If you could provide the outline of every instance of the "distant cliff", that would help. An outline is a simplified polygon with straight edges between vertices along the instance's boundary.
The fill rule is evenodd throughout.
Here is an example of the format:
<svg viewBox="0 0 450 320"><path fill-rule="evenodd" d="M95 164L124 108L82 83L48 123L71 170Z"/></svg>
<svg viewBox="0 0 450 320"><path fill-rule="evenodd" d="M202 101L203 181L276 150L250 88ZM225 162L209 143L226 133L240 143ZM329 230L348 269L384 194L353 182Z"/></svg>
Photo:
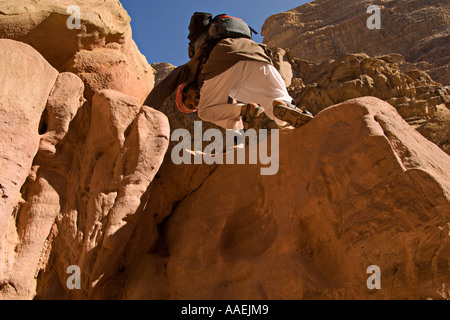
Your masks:
<svg viewBox="0 0 450 320"><path fill-rule="evenodd" d="M450 2L445 0L391 0L383 1L361 0L316 0L286 12L275 14L267 19L262 29L265 43L271 46L293 49L299 59L310 60L319 63L326 59L335 59L349 53L359 53L364 52L370 56L383 55L397 53L404 56L410 67L415 67L428 72L435 81L450 86ZM367 9L374 4L380 8L381 29L369 29L366 22L374 12L367 13Z"/></svg>

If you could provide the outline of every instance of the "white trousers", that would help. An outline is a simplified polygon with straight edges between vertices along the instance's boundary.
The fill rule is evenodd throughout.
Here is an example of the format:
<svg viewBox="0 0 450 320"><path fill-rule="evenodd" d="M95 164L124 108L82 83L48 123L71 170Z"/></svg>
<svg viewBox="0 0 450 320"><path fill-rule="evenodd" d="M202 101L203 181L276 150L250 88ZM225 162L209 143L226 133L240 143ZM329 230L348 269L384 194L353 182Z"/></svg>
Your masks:
<svg viewBox="0 0 450 320"><path fill-rule="evenodd" d="M273 65L263 62L248 60L250 61L240 61L231 68L211 79L205 81L201 89L198 110L198 117L203 120L214 123L219 126L226 129L243 129L243 124L240 116L242 104L255 103L261 106L268 117L276 122L278 126L282 127L287 125L287 123L275 118L273 114L273 100L282 100L293 101L289 95L282 77ZM229 97L240 103L229 104Z"/></svg>

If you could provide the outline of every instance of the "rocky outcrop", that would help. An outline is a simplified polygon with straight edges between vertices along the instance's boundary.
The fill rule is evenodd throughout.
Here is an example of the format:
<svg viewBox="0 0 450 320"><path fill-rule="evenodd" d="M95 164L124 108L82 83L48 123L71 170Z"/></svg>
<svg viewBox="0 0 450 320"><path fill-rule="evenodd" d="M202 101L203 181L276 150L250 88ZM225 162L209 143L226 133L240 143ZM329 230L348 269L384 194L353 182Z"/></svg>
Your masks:
<svg viewBox="0 0 450 320"><path fill-rule="evenodd" d="M2 169L0 173L1 196L0 203L0 221L4 222L8 221L11 214L20 197L20 190L28 175L39 146L39 125L41 116L45 108L46 101L58 76L58 72L53 68L30 46L10 40L0 39L0 67L1 71L0 76L2 85L0 89L0 112L1 116L0 125L0 139L2 147L0 151L0 165ZM0 235L4 235L6 228L6 223L0 223Z"/></svg>
<svg viewBox="0 0 450 320"><path fill-rule="evenodd" d="M0 37L13 39L1 39L2 96L0 106L2 139L1 158L3 170L1 174L0 239L0 294L3 299L32 298L36 296L38 275L54 262L64 264L58 271L62 280L69 265L79 265L91 279L86 279L88 294L115 263L134 228L138 210L150 184L162 161L169 139L169 129L166 116L142 104L154 83L154 70L140 53L131 37L130 18L118 1L88 2L78 4L80 11L80 29L69 29L67 23L72 19L68 1L42 1L37 5L34 0L0 4ZM61 261L54 261L56 255Z"/></svg>
<svg viewBox="0 0 450 320"><path fill-rule="evenodd" d="M267 19L262 29L265 43L272 47L288 48L294 50L299 58L319 63L326 59L338 59L343 55L363 52L371 56L376 56L397 53L405 57L407 63L405 67L419 69L428 72L434 81L447 85L450 85L449 60L448 53L450 49L450 7L448 1L442 0L423 1L417 0L376 1L368 0L345 0L341 1L325 0L316 0L286 12L273 15ZM369 29L366 22L374 12L367 13L368 7L376 4L380 8L381 20L381 29Z"/></svg>
<svg viewBox="0 0 450 320"><path fill-rule="evenodd" d="M316 0L286 12L273 15L267 19L263 27L264 42L273 48L275 62L298 105L315 114L327 107L354 98L364 96L375 96L393 105L404 119L416 128L435 117L435 113L443 108L450 109L449 68L448 54L449 48L449 24L450 6L444 1L383 1L349 0L337 2L326 0ZM446 122L437 121L427 126L433 130L419 130L427 138L445 149ZM381 29L369 29L366 23L374 12L367 12L368 7L376 5L380 8L381 22Z"/></svg>
<svg viewBox="0 0 450 320"><path fill-rule="evenodd" d="M401 104L421 100L435 107L435 113L425 113L420 133L428 132L443 149L448 145L442 125L448 118L442 106L447 92L423 73L400 71L394 56L374 58L359 54L320 64L299 59L282 49L276 50L274 59L293 95L312 104L319 96L328 104L326 108L317 107L315 120L298 129L274 133L259 144L266 143L278 170L273 176L260 175L267 164L175 164L170 150L178 141L170 141L170 131L182 128L192 132L197 114L182 114L177 110L172 95L160 111L141 105L154 80L153 69L142 58L132 42L128 16L117 1L86 1L81 5L81 30L66 29L68 2L24 1L0 5L0 36L13 38L0 40L0 77L2 81L0 100L0 163L3 169L0 173L0 298L5 299L387 299L446 299L442 288L449 288L450 226L450 157L423 137L398 114L405 116ZM382 290L371 290L366 287L367 266L380 266ZM175 67L167 64L156 64L158 82ZM368 94L381 96L396 107L374 97L352 99L336 105L340 100ZM72 266L79 270L79 287L71 281ZM203 123L203 132L216 126ZM261 128L271 128L270 122L264 120Z"/></svg>
<svg viewBox="0 0 450 320"><path fill-rule="evenodd" d="M116 261L132 233L137 220L136 215L147 190L163 159L169 139L169 129L166 117L161 113L140 104L138 99L113 90L103 90L96 92L90 104L83 98L84 86L82 80L72 73L58 73L30 46L16 41L0 39L4 81L1 106L2 120L2 137L6 140L2 144L2 175L1 240L2 266L0 277L2 298L33 298L36 294L36 276L51 263L65 265L59 270L61 277L65 277L67 266L78 265L89 278L86 283L94 289L96 284ZM29 93L25 96L21 95L24 89ZM62 260L55 261L54 255Z"/></svg>
<svg viewBox="0 0 450 320"><path fill-rule="evenodd" d="M370 57L365 54L347 54L335 60L326 60L321 63L298 59L293 51L275 48L276 66L285 80L290 94L296 101L297 105L315 114L332 105L354 98L364 96L375 96L393 105L404 119L413 127L417 128L434 118L438 110L447 110L450 106L450 88L433 81L426 72L418 70L402 71L404 57L398 54L375 57ZM433 130L419 130L424 136L445 149L447 138L447 125L446 121L438 120L427 126Z"/></svg>
<svg viewBox="0 0 450 320"><path fill-rule="evenodd" d="M400 67L404 60L402 56L398 55L381 56L372 58L365 54L357 54L345 55L335 60L326 60L320 64L296 58L292 51L287 54L296 78L292 79L293 84L289 89L298 104L314 113L335 104L354 98L364 96L375 96L393 105L404 119L411 124L420 124L432 118L439 105L450 106L450 88L433 81L426 72L417 70L404 73Z"/></svg>
<svg viewBox="0 0 450 320"><path fill-rule="evenodd" d="M87 99L91 100L95 92L104 89L113 89L138 98L140 103L144 101L154 83L154 71L140 52L132 38L132 31L130 25L130 18L118 0L97 1L91 0L75 3L69 0L58 1L44 0L38 2L31 0L16 1L0 3L0 38L8 38L29 44L33 47L55 68L60 72L71 72L76 74L85 82L85 95ZM75 19L80 17L79 28L75 24Z"/></svg>
<svg viewBox="0 0 450 320"><path fill-rule="evenodd" d="M422 135L426 137L437 145L448 154L450 155L450 110L443 106L438 106L437 110L433 118L426 122L417 129Z"/></svg>
<svg viewBox="0 0 450 320"><path fill-rule="evenodd" d="M260 176L261 165L174 165L167 156L153 184L151 196L138 227L127 248L128 255L122 259L122 283L113 283L118 292L124 286L123 294L115 297L127 299L435 299L442 299L440 288L448 286L450 249L449 224L450 190L449 179L450 157L424 138L403 120L392 106L376 98L361 98L328 108L320 112L312 122L295 131L280 135L279 146L280 171L274 176ZM381 267L382 290L368 290L366 269L372 265Z"/></svg>
<svg viewBox="0 0 450 320"><path fill-rule="evenodd" d="M152 64L152 66L155 70L155 85L156 85L161 81L175 69L176 67L169 63L156 63Z"/></svg>

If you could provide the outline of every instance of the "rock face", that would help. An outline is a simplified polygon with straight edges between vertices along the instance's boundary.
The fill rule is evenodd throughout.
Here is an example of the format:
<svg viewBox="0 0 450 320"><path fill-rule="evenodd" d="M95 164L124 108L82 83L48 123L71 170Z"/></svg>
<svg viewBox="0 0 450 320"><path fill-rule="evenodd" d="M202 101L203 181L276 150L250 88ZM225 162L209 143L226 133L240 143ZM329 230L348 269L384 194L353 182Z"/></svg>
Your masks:
<svg viewBox="0 0 450 320"><path fill-rule="evenodd" d="M374 97L352 100L323 110L307 125L295 131L280 135L280 171L274 176L260 176L260 165L173 165L167 157L153 185L152 194L136 233L127 249L128 255L123 261L127 276L124 294L120 297L126 299L424 299L442 299L440 288L448 286L450 247L449 226L450 190L449 179L450 157L424 138L403 120L392 106ZM368 290L366 269L372 265L380 266L382 274L382 290Z"/></svg>
<svg viewBox="0 0 450 320"><path fill-rule="evenodd" d="M161 81L175 69L176 67L172 65L169 63L155 63L151 65L155 70L155 85L156 85Z"/></svg>
<svg viewBox="0 0 450 320"><path fill-rule="evenodd" d="M273 48L276 65L282 74L297 104L315 114L327 107L354 98L364 96L375 96L393 105L404 119L416 128L435 117L436 111L450 108L450 78L448 54L450 50L449 42L450 36L449 27L450 7L448 2L439 0L429 1L383 1L347 0L338 2L327 0L316 0L287 12L276 14L268 18L263 27L264 42ZM419 130L425 137L441 146L444 151L448 138L444 136L447 130L445 121L436 121L425 130ZM367 25L375 11L367 10L374 4L380 8L381 29L369 29Z"/></svg>
<svg viewBox="0 0 450 320"><path fill-rule="evenodd" d="M450 49L450 4L444 0L421 1L417 0L374 1L370 0L345 0L341 1L325 0L316 0L286 12L273 15L267 19L262 29L265 43L273 47L288 48L294 50L299 58L320 63L326 59L337 59L343 55L363 52L371 56L384 55L394 53L402 54L411 66L428 72L435 81L446 85L450 84L449 60L448 53ZM370 5L379 5L381 17L381 29L368 29L367 21L373 13L366 13Z"/></svg>
<svg viewBox="0 0 450 320"><path fill-rule="evenodd" d="M33 1L17 1L13 3L0 2L0 37L0 44L2 89L0 103L2 141L0 155L2 170L0 178L1 189L0 216L0 294L3 299L27 299L36 297L40 274L55 265L61 279L65 278L69 265L78 265L89 278L83 276L86 291L73 297L88 297L116 262L134 229L140 206L148 194L147 190L163 159L169 141L169 129L167 119L162 113L141 105L154 83L154 71L132 41L128 15L118 1L105 1L100 4L94 1L80 2L80 29L69 29L67 24L71 17L69 1L41 1L38 5ZM50 285L52 291L60 287Z"/></svg>
<svg viewBox="0 0 450 320"><path fill-rule="evenodd" d="M327 109L317 104L315 119L299 129L271 135L266 141L273 160L280 165L275 175L260 175L265 164L174 164L170 153L177 141L170 141L170 131L180 128L192 130L198 115L178 113L172 96L160 111L141 105L154 81L153 69L140 55L132 40L128 16L117 1L86 1L81 4L81 30L66 29L68 3L45 0L36 5L36 1L0 2L0 33L9 39L0 39L0 115L0 299L356 299L445 299L450 285L450 157L438 147L448 148L446 90L422 73L401 71L394 56L374 58L359 54L320 64L298 59L287 50L277 49L275 61L292 93L301 101L327 101ZM420 128L416 130L403 119L409 117L401 104L414 105L419 99L434 108L434 113L425 111ZM367 288L367 267L377 265L381 271L381 291ZM157 82L174 67L167 64L157 64ZM380 95L392 105L373 96L341 101L367 94ZM435 144L427 140L418 132L429 135ZM204 123L203 131L216 126ZM272 128L266 120L262 128Z"/></svg>
<svg viewBox="0 0 450 320"><path fill-rule="evenodd" d="M16 41L3 39L0 43L2 56L4 82L1 106L2 120L2 167L7 170L2 171L1 241L2 267L0 275L1 293L4 298L33 298L36 294L36 276L50 264L61 264L60 274L63 278L69 265L78 265L89 278L85 280L91 290L117 260L134 229L142 199L162 161L169 141L169 130L167 119L163 114L145 106L141 107L138 99L113 90L102 90L96 93L90 103L85 103L83 82L74 73L57 73L31 46ZM26 96L20 95L24 88L29 92Z"/></svg>
<svg viewBox="0 0 450 320"><path fill-rule="evenodd" d="M52 67L32 48L28 45L5 39L0 39L0 67L1 71L0 78L2 85L0 91L0 112L1 116L0 125L1 134L0 139L2 147L0 151L1 180L0 221L8 221L11 214L20 197L20 189L26 179L39 146L39 124L41 116L44 110L46 101L58 76L58 72ZM6 224L0 224L0 235L4 234Z"/></svg>
<svg viewBox="0 0 450 320"><path fill-rule="evenodd" d="M448 171L449 159L446 155L413 131L397 116L393 108L375 99L360 99L327 109L308 125L292 134L280 136L280 173L272 177L259 177L257 168L225 166L218 168L199 190L178 206L166 226L166 236L170 255L166 270L173 297L195 297L296 299L301 298L354 298L371 296L363 284L366 264L377 264L382 268L387 290L379 296L394 298L413 296L424 298L436 290L428 279L448 281L449 241L448 232L449 192L448 178L441 170ZM443 268L438 267L430 272L412 263L421 257L430 256L431 252L426 253L429 239L436 236L440 239L435 245L438 253L434 258ZM403 286L398 284L395 279L406 279L408 275L417 274L415 284L400 280ZM209 281L201 276L207 269L218 275ZM407 241L419 241L412 252ZM194 284L193 289L185 289L187 282ZM225 191L219 185L235 186ZM417 196L416 201L409 202L413 193ZM400 256L390 261L391 256L401 252ZM439 154L438 158L429 157L430 153ZM188 259L195 254L198 260ZM411 194L403 193L411 187ZM435 225L428 230L427 224ZM412 289L404 292L404 287Z"/></svg>
<svg viewBox="0 0 450 320"><path fill-rule="evenodd" d="M433 119L440 109L440 120L429 124L427 130L419 130L423 135L431 141L436 143L447 152L448 129L447 122L442 120L443 114L450 106L450 88L432 80L426 72L415 69L415 70L404 71L404 57L398 54L394 54L376 57L370 57L366 54L346 54L335 60L324 60L321 64L297 58L296 54L291 50L274 48L274 64L278 69L283 77L291 95L296 101L297 105L308 110L314 114L330 106L354 98L364 96L375 96L393 105L404 119L411 125L416 128L423 125Z"/></svg>
<svg viewBox="0 0 450 320"><path fill-rule="evenodd" d="M132 38L132 31L130 25L130 18L118 0L95 1L91 0L75 3L69 0L56 1L50 0L43 0L38 2L31 0L21 0L12 2L8 1L0 2L0 38L9 38L29 44L33 47L55 68L60 72L68 71L76 74L85 82L85 96L90 100L96 91L104 89L113 89L138 98L140 103L144 101L154 84L154 71L140 52ZM79 30L74 24L76 16L80 18Z"/></svg>
<svg viewBox="0 0 450 320"><path fill-rule="evenodd" d="M404 58L399 55L382 56L373 58L365 54L353 54L345 55L335 60L327 60L319 64L297 58L290 51L287 55L296 78L292 79L293 83L290 87L290 93L299 105L307 109L315 114L327 107L354 98L364 96L375 96L393 105L404 119L412 125L421 124L432 118L437 110L437 106L450 106L450 88L433 81L427 73L418 70L402 72L401 67Z"/></svg>
<svg viewBox="0 0 450 320"><path fill-rule="evenodd" d="M428 121L422 125L417 129L419 132L437 145L448 154L450 155L450 110L443 106L439 106L433 118Z"/></svg>

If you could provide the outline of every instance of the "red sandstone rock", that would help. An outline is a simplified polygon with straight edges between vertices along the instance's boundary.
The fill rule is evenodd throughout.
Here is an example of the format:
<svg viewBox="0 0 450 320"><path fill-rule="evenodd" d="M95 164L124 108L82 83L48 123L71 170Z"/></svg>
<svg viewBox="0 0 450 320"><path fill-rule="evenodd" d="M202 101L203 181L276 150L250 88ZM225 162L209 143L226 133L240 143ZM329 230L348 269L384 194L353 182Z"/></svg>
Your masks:
<svg viewBox="0 0 450 320"><path fill-rule="evenodd" d="M77 74L85 83L85 96L90 101L95 92L104 89L113 89L138 98L141 105L154 85L154 71L145 58L140 52L133 40L130 24L130 18L118 0L108 0L99 2L92 0L75 3L69 0L58 1L44 0L38 2L29 0L0 3L0 37L13 39L29 44L42 54L47 61L60 72L68 71ZM80 29L71 29L66 25L72 20L71 16L73 12L68 9L75 4L80 10Z"/></svg>
<svg viewBox="0 0 450 320"><path fill-rule="evenodd" d="M424 299L442 299L437 290L444 284L448 286L450 246L449 186L450 157L424 138L406 123L390 105L376 98L367 97L348 101L324 110L311 122L298 130L280 136L280 170L276 176L261 176L259 165L223 165L211 167L212 173L205 178L207 165L192 166L192 177L202 182L189 186L187 179L177 179L187 168L164 164L152 193L166 196L150 200L140 230L154 230L146 243L136 234L132 254L136 254L132 266L124 298L141 299ZM382 290L368 290L366 268L378 264L382 273ZM156 286L144 286L149 280Z"/></svg>
<svg viewBox="0 0 450 320"><path fill-rule="evenodd" d="M84 84L74 73L59 73L45 61L41 55L28 45L11 40L0 40L4 86L0 100L1 112L4 116L1 125L3 142L0 151L3 159L1 176L0 247L1 267L0 272L1 294L3 299L29 299L36 296L37 274L55 266L63 279L66 275L67 266L77 264L83 268L83 275L89 275L90 279L86 284L86 295L107 274L117 261L135 228L141 202L163 159L169 141L169 128L166 116L146 106L141 106L138 99L113 90L101 90L93 96L92 105L86 103L83 94Z"/></svg>
<svg viewBox="0 0 450 320"><path fill-rule="evenodd" d="M146 64L135 55L128 18L116 1L86 4L91 11L75 45L71 37L66 49L57 38L58 28L68 18L62 9L69 3L44 0L37 11L35 1L24 1L25 7L10 5L1 8L0 24L7 37L18 38L35 46L51 63L63 65L78 74L57 72L30 46L9 40L0 40L1 72L0 120L0 159L3 170L0 175L0 294L2 299L372 299L445 299L442 288L449 288L450 226L450 157L406 123L394 107L374 97L357 98L319 111L315 119L300 129L280 134L279 172L272 176L261 176L261 165L174 165L168 152L170 131L167 115L141 104L148 79ZM408 100L414 91L423 100L434 99L426 88L417 90L416 84L428 85L431 80L414 71L407 72L409 78L396 71L388 57L372 59L364 55L353 55L340 66L329 63L326 74L332 74L317 81L328 89L329 97L352 97L354 93L334 85L342 79L351 77L349 88L355 88L362 67L383 66L383 75L396 86L395 98ZM317 67L312 63L296 60L291 70L282 51L278 51L278 63L294 91L305 87L301 74ZM164 108L174 128L185 127L190 130L195 117L181 117L170 99ZM381 291L366 288L367 269L372 264L381 268ZM69 290L67 268L72 264L81 268L81 290ZM433 119L419 130L435 133L433 125L447 119L438 112ZM54 42L48 51L41 41L53 26ZM435 143L444 143L440 130ZM360 86L359 96L369 87ZM160 65L163 71L172 66Z"/></svg>
<svg viewBox="0 0 450 320"><path fill-rule="evenodd" d="M448 53L450 49L449 41L450 19L450 7L448 1L436 0L425 1L415 0L403 0L376 2L369 0L315 0L286 12L271 15L265 22L262 29L265 44L275 47L288 48L294 50L299 58L319 63L327 59L337 59L343 55L363 52L371 56L384 55L394 53L402 54L412 66L428 72L434 80L445 85L450 84ZM379 5L381 18L381 29L368 29L367 21L373 13L367 13L367 9L373 5Z"/></svg>
<svg viewBox="0 0 450 320"><path fill-rule="evenodd" d="M38 150L40 137L38 132L41 116L45 108L47 99L58 76L58 72L43 59L41 55L28 45L8 39L0 39L0 83L2 83L0 90L0 169L0 247L2 247L3 240L11 217L21 199L20 190L30 171L34 157ZM0 276L4 265L0 262Z"/></svg>

